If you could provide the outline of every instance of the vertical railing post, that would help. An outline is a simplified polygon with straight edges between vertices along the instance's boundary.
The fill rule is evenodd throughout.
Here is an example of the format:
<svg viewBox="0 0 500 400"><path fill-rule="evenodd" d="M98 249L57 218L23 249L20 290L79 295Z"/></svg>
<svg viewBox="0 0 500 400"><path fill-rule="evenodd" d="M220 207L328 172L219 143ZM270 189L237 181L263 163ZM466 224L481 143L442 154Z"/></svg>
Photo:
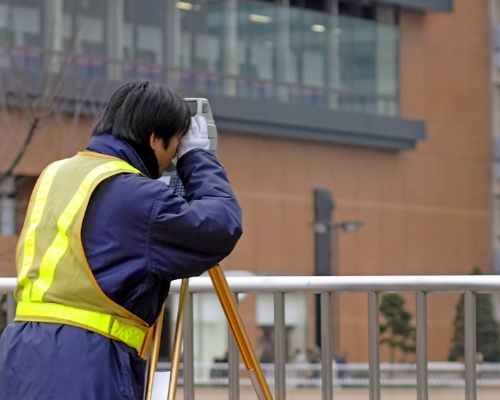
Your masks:
<svg viewBox="0 0 500 400"><path fill-rule="evenodd" d="M422 292L416 292L416 351L417 373L417 400L428 400L428 378L427 355L427 310L426 293Z"/></svg>
<svg viewBox="0 0 500 400"><path fill-rule="evenodd" d="M184 312L183 353L183 375L184 399L188 400L193 400L194 398L194 334L193 311L193 293L187 293L183 312Z"/></svg>
<svg viewBox="0 0 500 400"><path fill-rule="evenodd" d="M331 316L332 294L327 292L322 292L320 296L321 331L321 358L322 396L322 400L331 400L333 396L332 367L332 329L331 324L332 320Z"/></svg>
<svg viewBox="0 0 500 400"><path fill-rule="evenodd" d="M286 339L285 316L285 294L280 292L274 292L274 323L275 345L274 359L275 367L275 400L286 400Z"/></svg>
<svg viewBox="0 0 500 400"><path fill-rule="evenodd" d="M380 364L379 341L379 302L378 293L374 292L368 292L368 313L369 347L369 400L380 400Z"/></svg>
<svg viewBox="0 0 500 400"><path fill-rule="evenodd" d="M13 293L7 293L7 323L9 323L13 322L15 316L16 304Z"/></svg>
<svg viewBox="0 0 500 400"><path fill-rule="evenodd" d="M466 290L464 297L464 309L465 317L464 317L465 333L465 400L476 400L476 340L476 294Z"/></svg>
<svg viewBox="0 0 500 400"><path fill-rule="evenodd" d="M167 398L170 400L175 400L178 384L180 366L180 362L182 346L182 341L184 337L185 320L186 320L185 312L186 298L189 293L189 279L187 278L182 279L177 316L174 333L174 340L172 348L171 361L171 367ZM153 382L147 387L151 389L148 393L152 395L152 388ZM192 331L192 326L188 326L189 330ZM186 361L186 354L184 354L184 358Z"/></svg>
<svg viewBox="0 0 500 400"><path fill-rule="evenodd" d="M228 369L229 391L229 400L240 400L240 388L239 381L240 377L239 364L239 352L237 344L235 340L231 329L228 324ZM236 305L238 305L238 293L233 293L234 300Z"/></svg>

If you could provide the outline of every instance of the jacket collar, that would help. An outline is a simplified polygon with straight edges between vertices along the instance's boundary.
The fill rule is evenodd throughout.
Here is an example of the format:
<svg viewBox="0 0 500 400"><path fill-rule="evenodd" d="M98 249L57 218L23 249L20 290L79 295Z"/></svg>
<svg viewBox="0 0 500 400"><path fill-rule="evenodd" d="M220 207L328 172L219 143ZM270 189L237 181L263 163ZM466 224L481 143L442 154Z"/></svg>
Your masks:
<svg viewBox="0 0 500 400"><path fill-rule="evenodd" d="M139 170L148 177L156 179L147 168L145 163L136 150L128 143L108 133L104 133L97 136L93 136L87 146L86 150L95 152L120 158Z"/></svg>

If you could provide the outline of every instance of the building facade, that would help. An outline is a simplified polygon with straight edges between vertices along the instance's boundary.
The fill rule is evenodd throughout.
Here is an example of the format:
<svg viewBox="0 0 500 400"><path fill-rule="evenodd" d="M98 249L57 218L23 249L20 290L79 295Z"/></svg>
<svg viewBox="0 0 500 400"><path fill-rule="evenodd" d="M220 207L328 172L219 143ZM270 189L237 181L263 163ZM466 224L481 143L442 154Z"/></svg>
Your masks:
<svg viewBox="0 0 500 400"><path fill-rule="evenodd" d="M65 77L54 102L57 112L42 120L11 176L2 181L0 270L3 275L15 276L13 251L31 188L44 166L55 159L71 156L87 143L95 114L118 83L138 77L167 83L187 97L208 97L220 135L218 156L226 169L244 211L244 235L234 251L221 265L227 270L270 275L306 275L315 274L314 189L328 190L335 202L333 221L361 220L364 226L355 233L339 232L335 272L344 275L379 275L466 274L479 265L486 274L493 271L491 236L491 104L489 4L487 0L315 0L184 0L86 0L0 0L0 63L3 67L1 146L0 168L5 172L13 164L31 125L24 103L14 97L21 87L29 100L43 92L38 82L49 82L51 76ZM367 359L367 301L363 295L341 294L339 302L339 348L353 361ZM429 360L442 360L447 357L457 296L429 297ZM312 299L296 297L287 300L290 356L294 349L314 346ZM225 353L223 316L199 309L197 359L204 362ZM272 316L267 314L270 299L248 296L240 302L251 337L260 353ZM24 79L12 79L12 71Z"/></svg>

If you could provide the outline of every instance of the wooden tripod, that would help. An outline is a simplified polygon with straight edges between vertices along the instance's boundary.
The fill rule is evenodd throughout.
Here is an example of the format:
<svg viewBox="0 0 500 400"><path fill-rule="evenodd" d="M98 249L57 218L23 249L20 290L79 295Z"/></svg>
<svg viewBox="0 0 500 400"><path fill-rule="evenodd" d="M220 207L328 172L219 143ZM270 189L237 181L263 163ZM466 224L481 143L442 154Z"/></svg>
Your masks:
<svg viewBox="0 0 500 400"><path fill-rule="evenodd" d="M259 400L273 400L272 396L246 332L238 308L230 290L221 267L218 265L208 271L218 297L248 372L257 396ZM185 298L188 291L188 279L183 279L181 287L176 325L175 329L171 368L170 382L168 396L168 400L174 400L176 395L183 330L183 307ZM151 400L153 381L153 375L156 370L158 359L164 307L154 329L154 331L146 393L146 400Z"/></svg>

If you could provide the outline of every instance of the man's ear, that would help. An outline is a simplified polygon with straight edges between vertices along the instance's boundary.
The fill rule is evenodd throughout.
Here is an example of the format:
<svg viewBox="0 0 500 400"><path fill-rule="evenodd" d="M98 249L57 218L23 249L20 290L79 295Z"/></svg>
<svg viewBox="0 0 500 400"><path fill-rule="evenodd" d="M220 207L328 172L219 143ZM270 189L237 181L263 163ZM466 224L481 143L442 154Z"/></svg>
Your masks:
<svg viewBox="0 0 500 400"><path fill-rule="evenodd" d="M155 151L158 149L159 150L165 150L168 146L165 145L165 141L160 137L155 135L154 132L153 132L150 137L150 144L151 148Z"/></svg>
<svg viewBox="0 0 500 400"><path fill-rule="evenodd" d="M158 145L161 144L158 142L161 142L161 138L155 136L154 131L150 136L150 146L153 150L154 151L156 150Z"/></svg>

